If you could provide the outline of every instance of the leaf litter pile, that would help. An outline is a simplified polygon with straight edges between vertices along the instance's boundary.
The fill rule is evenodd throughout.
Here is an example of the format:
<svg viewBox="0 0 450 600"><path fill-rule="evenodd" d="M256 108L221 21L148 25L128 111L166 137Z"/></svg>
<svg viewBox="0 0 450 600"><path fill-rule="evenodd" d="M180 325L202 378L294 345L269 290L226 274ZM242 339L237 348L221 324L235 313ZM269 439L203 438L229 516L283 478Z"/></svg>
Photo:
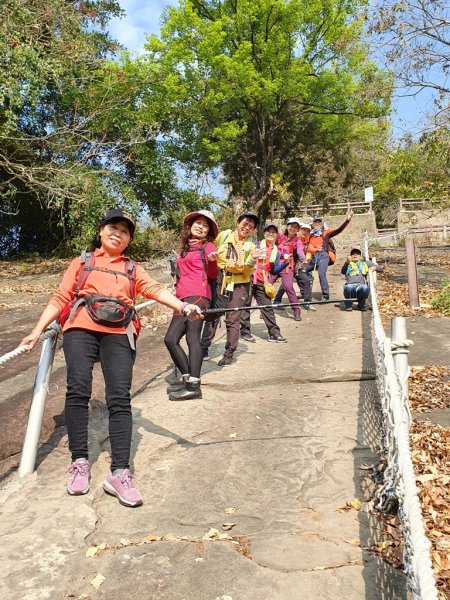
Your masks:
<svg viewBox="0 0 450 600"><path fill-rule="evenodd" d="M414 420L410 432L410 442L413 464L426 534L431 544L431 558L437 584L439 600L447 600L450 596L450 428L441 426L429 420L425 421ZM393 280L389 263L404 263L404 251L400 260L394 255L391 259L384 257L384 273L379 275L377 283L380 314L385 321L395 316L410 316L439 317L447 320L439 311L431 307L431 299L441 290L431 285L419 285L420 309L409 308L408 284ZM448 366L427 365L412 367L408 384L410 407L413 414L437 411L450 412L450 370ZM384 540L373 549L396 567L402 567L402 544L398 520L396 516L382 515ZM442 269L450 270L450 255L434 252L419 252L417 258L418 264L438 265Z"/></svg>
<svg viewBox="0 0 450 600"><path fill-rule="evenodd" d="M439 592L439 598L443 600L449 597L450 589L450 430L428 421L424 422L414 421L410 433L412 458L423 516L426 534L431 543L431 558Z"/></svg>
<svg viewBox="0 0 450 600"><path fill-rule="evenodd" d="M436 410L441 410L450 409L450 367L446 366L440 366L429 365L425 366L415 366L411 367L411 373L408 382L410 407L412 411L421 413Z"/></svg>
<svg viewBox="0 0 450 600"><path fill-rule="evenodd" d="M377 262L385 269L383 273L378 274L377 283L380 313L384 321L395 316L423 316L427 318L438 316L442 316L442 312L431 306L431 299L442 291L442 284L445 279L450 278L450 251L440 251L416 248L416 262L419 268L418 277L419 298L421 307L412 309L409 305L409 297L407 279L405 248L401 247L383 249L376 253ZM434 283L430 284L430 278Z"/></svg>
<svg viewBox="0 0 450 600"><path fill-rule="evenodd" d="M399 316L407 317L420 315L429 318L433 316L442 317L442 313L431 306L431 299L441 291L440 288L430 285L419 285L419 290L420 308L411 308L409 305L409 299L408 284L395 281L392 280L392 272L389 267L384 267L384 272L378 275L377 282L378 300L381 317L385 321L394 317Z"/></svg>

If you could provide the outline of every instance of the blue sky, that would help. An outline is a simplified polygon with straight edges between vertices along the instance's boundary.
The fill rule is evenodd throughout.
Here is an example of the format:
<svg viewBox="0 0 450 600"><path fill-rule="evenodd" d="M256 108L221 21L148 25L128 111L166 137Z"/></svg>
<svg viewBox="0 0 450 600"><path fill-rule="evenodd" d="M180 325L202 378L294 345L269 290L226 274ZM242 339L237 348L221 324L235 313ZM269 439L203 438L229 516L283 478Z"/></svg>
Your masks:
<svg viewBox="0 0 450 600"><path fill-rule="evenodd" d="M128 49L134 52L138 52L142 51L146 36L152 33L158 33L160 26L160 19L163 9L168 6L177 4L177 0L119 0L120 4L127 14L123 19L112 19L109 24L109 30L114 38L124 45Z"/></svg>
<svg viewBox="0 0 450 600"><path fill-rule="evenodd" d="M113 19L110 23L109 28L111 35L132 52L138 53L142 52L147 35L159 32L161 14L165 7L178 4L177 0L121 0L121 5L126 12L126 16L122 19ZM432 111L432 94L426 90L414 97L404 97L402 90L397 90L393 105L394 110L392 119L394 134L399 137L408 132L415 136L420 133L424 123L426 111Z"/></svg>

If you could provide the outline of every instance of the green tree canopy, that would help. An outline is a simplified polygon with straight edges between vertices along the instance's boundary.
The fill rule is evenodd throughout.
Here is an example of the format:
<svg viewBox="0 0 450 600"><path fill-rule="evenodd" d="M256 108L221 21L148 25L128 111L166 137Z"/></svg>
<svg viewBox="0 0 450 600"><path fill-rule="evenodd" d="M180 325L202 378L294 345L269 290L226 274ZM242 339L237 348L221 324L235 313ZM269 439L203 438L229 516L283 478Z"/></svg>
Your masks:
<svg viewBox="0 0 450 600"><path fill-rule="evenodd" d="M233 195L241 197L243 204L257 210L263 217L267 214L275 179L290 188L291 193L299 197L307 184L307 151L310 134L323 151L344 143L355 136L355 125L360 126L361 120L381 118L388 111L391 82L367 57L367 49L362 40L363 12L366 2L334 0L272 0L210 1L182 0L178 8L171 7L166 11L160 37L152 36L148 43L149 54L140 59L140 68L146 70L150 84L142 98L150 118L161 124L166 154L200 172L219 165Z"/></svg>
<svg viewBox="0 0 450 600"><path fill-rule="evenodd" d="M65 0L5 0L2 5L3 24L0 33L0 227L3 254L14 251L78 250L93 234L98 217L111 205L122 205L136 214L149 207L154 218L162 219L185 198L188 206L193 203L189 190L180 191L176 185L176 171L173 163L161 155L158 139L159 125L140 109L142 92L148 85L145 72L138 69L126 53L119 54L119 47L105 31L109 17L123 14L118 1L112 0L69 1Z"/></svg>

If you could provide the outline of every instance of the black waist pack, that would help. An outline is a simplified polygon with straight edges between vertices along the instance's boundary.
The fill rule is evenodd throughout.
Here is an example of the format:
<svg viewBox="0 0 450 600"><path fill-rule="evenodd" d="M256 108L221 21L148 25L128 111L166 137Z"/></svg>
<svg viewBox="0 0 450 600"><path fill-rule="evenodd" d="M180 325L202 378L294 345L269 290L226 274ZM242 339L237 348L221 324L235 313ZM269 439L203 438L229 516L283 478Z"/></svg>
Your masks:
<svg viewBox="0 0 450 600"><path fill-rule="evenodd" d="M101 325L112 327L118 327L127 326L133 320L135 312L134 308L115 298L106 296L89 295L83 297L87 312L93 321Z"/></svg>
<svg viewBox="0 0 450 600"><path fill-rule="evenodd" d="M115 298L109 296L87 295L74 300L65 307L59 318L60 325L63 326L67 319L72 319L76 312L81 306L85 306L88 314L93 321L104 326L115 327L119 327L126 326L134 319L137 326L137 332L139 329L139 320L134 308Z"/></svg>

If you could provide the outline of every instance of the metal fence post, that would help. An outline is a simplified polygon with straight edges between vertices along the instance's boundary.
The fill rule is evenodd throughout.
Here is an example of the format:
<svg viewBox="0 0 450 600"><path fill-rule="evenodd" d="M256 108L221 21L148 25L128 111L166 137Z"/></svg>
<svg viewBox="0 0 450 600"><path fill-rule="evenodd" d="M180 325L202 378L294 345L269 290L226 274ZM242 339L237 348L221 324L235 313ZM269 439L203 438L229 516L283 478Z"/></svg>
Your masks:
<svg viewBox="0 0 450 600"><path fill-rule="evenodd" d="M57 343L59 326L54 326L53 331L44 339L34 384L33 393L26 432L23 445L20 463L18 472L20 477L33 473L35 469L35 465L38 446L42 423L48 391L49 382Z"/></svg>
<svg viewBox="0 0 450 600"><path fill-rule="evenodd" d="M391 339L393 343L393 350L392 352L395 369L400 381L404 395L408 398L408 385L409 367L408 362L409 344L407 338L406 318L402 317L394 317L391 321Z"/></svg>
<svg viewBox="0 0 450 600"><path fill-rule="evenodd" d="M363 242L364 253L364 257L366 260L369 259L369 237L367 229L364 233Z"/></svg>
<svg viewBox="0 0 450 600"><path fill-rule="evenodd" d="M408 285L409 298L410 308L420 308L417 274L417 268L415 246L414 239L411 237L407 237L405 241L406 261Z"/></svg>

